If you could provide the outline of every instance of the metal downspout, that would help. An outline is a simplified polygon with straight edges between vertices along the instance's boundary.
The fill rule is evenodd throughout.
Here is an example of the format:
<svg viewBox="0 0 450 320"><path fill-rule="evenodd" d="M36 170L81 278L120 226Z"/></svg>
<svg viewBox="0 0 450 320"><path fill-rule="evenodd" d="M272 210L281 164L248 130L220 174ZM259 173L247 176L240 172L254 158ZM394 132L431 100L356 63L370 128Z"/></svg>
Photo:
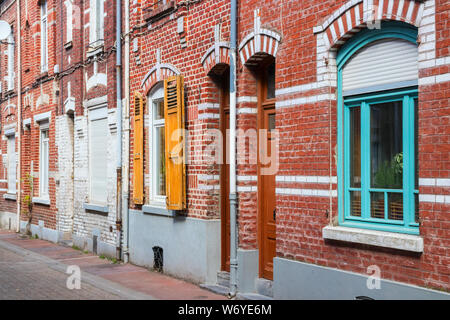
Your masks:
<svg viewBox="0 0 450 320"><path fill-rule="evenodd" d="M124 69L125 75L125 102L126 100L124 119L126 122L124 130L124 141L128 141L126 142L123 162L124 168L123 174L122 197L123 229L123 246L122 250L123 260L125 263L129 263L129 251L128 247L129 241L129 169L129 116L129 106L130 104L129 99L130 95L129 88L129 57L130 49L129 40L130 42L129 31L130 27L129 22L129 0L125 0L125 45L124 49L125 53Z"/></svg>
<svg viewBox="0 0 450 320"><path fill-rule="evenodd" d="M121 259L122 213L122 203L121 199L122 189L122 58L121 31L122 25L121 4L121 0L116 0L116 82L117 86L116 90L117 100L116 116L117 120L117 164L116 169L117 173L116 180L117 185L116 196L116 224L117 240L116 251L117 259Z"/></svg>
<svg viewBox="0 0 450 320"><path fill-rule="evenodd" d="M236 67L237 25L237 0L231 0L231 13L230 18L231 22L230 31L231 31L230 38L230 197L229 195L230 203L230 291L229 296L230 298L235 297L237 290L237 267L238 269L237 252L238 237L237 230L237 213L236 207L237 203L236 184Z"/></svg>

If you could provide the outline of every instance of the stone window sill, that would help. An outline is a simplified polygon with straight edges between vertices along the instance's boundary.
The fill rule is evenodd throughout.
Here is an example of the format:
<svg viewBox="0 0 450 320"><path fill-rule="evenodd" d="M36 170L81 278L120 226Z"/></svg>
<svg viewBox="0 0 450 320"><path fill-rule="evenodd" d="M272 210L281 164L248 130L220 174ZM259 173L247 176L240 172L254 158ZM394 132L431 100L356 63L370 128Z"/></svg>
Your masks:
<svg viewBox="0 0 450 320"><path fill-rule="evenodd" d="M86 54L87 56L87 58L98 55L103 53L104 48L103 41L100 41L95 43L95 47L89 48Z"/></svg>
<svg viewBox="0 0 450 320"><path fill-rule="evenodd" d="M84 203L83 205L83 209L88 210L86 211L91 211L103 213L107 213L109 212L108 207L107 205L103 205L90 203Z"/></svg>
<svg viewBox="0 0 450 320"><path fill-rule="evenodd" d="M35 204L39 204L43 205L50 206L50 200L47 198L43 198L33 197L32 199L32 203Z"/></svg>
<svg viewBox="0 0 450 320"><path fill-rule="evenodd" d="M73 42L71 41L69 41L64 44L64 48L67 50L73 47Z"/></svg>
<svg viewBox="0 0 450 320"><path fill-rule="evenodd" d="M175 9L175 3L173 0L169 0L166 4L160 3L159 2L153 5L146 9L144 15L144 19L147 21L154 22L166 16L172 11Z"/></svg>
<svg viewBox="0 0 450 320"><path fill-rule="evenodd" d="M142 208L143 213L155 215L170 217L174 217L175 215L174 211L170 210L168 210L164 207L155 205L144 205Z"/></svg>
<svg viewBox="0 0 450 320"><path fill-rule="evenodd" d="M322 230L324 239L334 240L368 245L389 248L418 253L422 253L424 245L423 242L423 238L419 236L397 233L372 230L335 226L327 226Z"/></svg>
<svg viewBox="0 0 450 320"><path fill-rule="evenodd" d="M17 194L13 193L7 193L3 195L3 198L6 200L17 201Z"/></svg>

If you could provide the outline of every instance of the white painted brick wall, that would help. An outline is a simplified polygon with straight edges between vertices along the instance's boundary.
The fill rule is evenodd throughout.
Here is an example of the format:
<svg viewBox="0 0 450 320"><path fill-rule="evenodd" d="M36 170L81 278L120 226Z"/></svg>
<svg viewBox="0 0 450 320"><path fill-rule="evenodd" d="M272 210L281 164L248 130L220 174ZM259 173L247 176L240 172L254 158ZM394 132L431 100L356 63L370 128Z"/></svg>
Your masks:
<svg viewBox="0 0 450 320"><path fill-rule="evenodd" d="M91 239L93 230L96 229L100 231L100 241L116 246L116 152L116 139L117 135L115 123L116 119L114 109L108 112L108 129L107 170L108 188L107 186L108 197L107 195L109 213L106 216L99 214L87 212L83 208L83 204L89 201L89 159L88 148L89 144L88 125L88 120L86 116L75 117L75 141L74 178L74 190L75 194L74 203L74 235ZM109 231L112 226L112 232Z"/></svg>
<svg viewBox="0 0 450 320"><path fill-rule="evenodd" d="M73 215L73 144L73 126L69 123L73 121L66 115L56 117L55 128L55 140L58 153L58 173L59 185L56 186L56 206L58 210L57 219L57 230L66 233L71 232L73 223L72 219Z"/></svg>

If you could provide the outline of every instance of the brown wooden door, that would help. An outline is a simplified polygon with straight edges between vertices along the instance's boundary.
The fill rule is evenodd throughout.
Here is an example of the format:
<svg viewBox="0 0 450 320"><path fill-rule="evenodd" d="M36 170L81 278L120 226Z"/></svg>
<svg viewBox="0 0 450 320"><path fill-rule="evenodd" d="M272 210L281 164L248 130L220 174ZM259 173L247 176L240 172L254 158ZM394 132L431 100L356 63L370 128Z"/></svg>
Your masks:
<svg viewBox="0 0 450 320"><path fill-rule="evenodd" d="M260 255L260 276L264 278L272 280L273 278L273 259L276 254L276 225L275 184L275 175L261 175L261 169L270 166L270 164L266 165L261 164L259 170L259 200L260 210L259 211L261 236ZM275 109L273 105L269 104L264 106L262 112L262 119L263 129L268 130L265 140L267 148L267 155L270 155L272 151L271 146L272 136L270 131L274 129L275 119Z"/></svg>
<svg viewBox="0 0 450 320"><path fill-rule="evenodd" d="M262 155L269 157L271 154L272 137L271 131L275 129L275 61L273 60L262 65L260 70L264 70L258 80L258 133L259 139L258 153L259 158L258 165L258 210L259 256L259 275L263 278L273 280L273 259L276 254L276 225L275 174L267 175L267 170L263 170L274 165L262 159ZM266 134L261 134L261 130L265 130Z"/></svg>
<svg viewBox="0 0 450 320"><path fill-rule="evenodd" d="M222 232L221 241L222 242L221 249L221 270L230 272L230 205L229 200L230 186L229 145L229 135L227 131L230 127L229 100L228 77L225 77L221 90L221 108L220 125L223 138L223 156L221 168L221 234Z"/></svg>

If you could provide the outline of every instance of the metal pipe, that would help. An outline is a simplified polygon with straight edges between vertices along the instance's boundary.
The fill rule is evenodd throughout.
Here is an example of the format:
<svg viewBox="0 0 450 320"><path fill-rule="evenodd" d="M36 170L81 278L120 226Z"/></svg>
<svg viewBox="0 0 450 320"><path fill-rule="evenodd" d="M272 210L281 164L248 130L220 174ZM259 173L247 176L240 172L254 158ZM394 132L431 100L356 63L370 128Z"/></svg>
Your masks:
<svg viewBox="0 0 450 320"><path fill-rule="evenodd" d="M231 0L230 31L231 31L230 38L230 197L229 195L230 203L230 291L229 296L234 297L237 292L237 267L238 269L237 252L238 237L237 230L237 219L236 206L237 202L236 185L236 68L237 26L237 0Z"/></svg>
<svg viewBox="0 0 450 320"><path fill-rule="evenodd" d="M18 56L17 54L18 75L17 92L18 90L17 106L17 120L18 148L18 160L17 179L18 183L17 198L17 222L16 231L20 233L20 224L21 200L21 179L21 156L22 118L22 107L21 98L22 100L21 85L22 85L21 74L21 14L20 6L21 6L20 0L17 0L16 4L17 6L17 23L18 25L17 30L17 34L18 44L17 48Z"/></svg>
<svg viewBox="0 0 450 320"><path fill-rule="evenodd" d="M122 189L122 56L121 33L122 25L121 4L121 0L116 0L116 84L117 106L116 110L117 126L118 130L117 131L117 165L116 169L117 173L116 180L117 178L116 203L116 220L117 242L116 251L117 249L117 258L121 259L121 248L122 210L122 203L121 199Z"/></svg>
<svg viewBox="0 0 450 320"><path fill-rule="evenodd" d="M125 85L124 89L125 93L125 99L126 103L124 116L125 120L124 135L124 140L128 142L125 146L125 151L123 155L123 168L124 166L123 175L122 198L123 231L123 245L122 249L123 261L128 264L129 260L129 251L128 247L129 239L129 209L128 207L129 195L129 122L129 112L130 100L129 102L130 92L129 88L130 84L129 74L130 62L130 42L129 32L130 28L129 19L129 0L125 0L125 42L124 53L125 59L124 63L125 81Z"/></svg>

